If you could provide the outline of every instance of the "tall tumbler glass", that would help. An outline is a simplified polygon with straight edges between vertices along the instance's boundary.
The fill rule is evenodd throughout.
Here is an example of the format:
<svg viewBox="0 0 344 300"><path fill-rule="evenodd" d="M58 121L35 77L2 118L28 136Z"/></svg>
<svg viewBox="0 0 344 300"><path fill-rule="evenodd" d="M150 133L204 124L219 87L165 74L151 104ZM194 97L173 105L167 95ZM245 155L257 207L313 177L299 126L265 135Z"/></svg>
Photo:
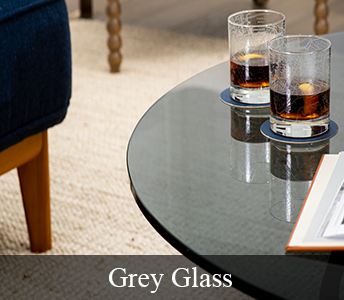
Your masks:
<svg viewBox="0 0 344 300"><path fill-rule="evenodd" d="M329 129L330 115L330 77L331 55L331 42L327 39L322 37L305 35L293 35L276 38L269 43L270 73L270 109L271 113L270 120L271 130L276 133L287 137L304 138L311 137L325 133Z"/></svg>
<svg viewBox="0 0 344 300"><path fill-rule="evenodd" d="M285 16L281 13L269 10L249 10L235 13L228 17L228 28L230 67L230 93L232 98L237 101L250 104L258 104L269 103L269 69L268 44L271 39L285 35Z"/></svg>

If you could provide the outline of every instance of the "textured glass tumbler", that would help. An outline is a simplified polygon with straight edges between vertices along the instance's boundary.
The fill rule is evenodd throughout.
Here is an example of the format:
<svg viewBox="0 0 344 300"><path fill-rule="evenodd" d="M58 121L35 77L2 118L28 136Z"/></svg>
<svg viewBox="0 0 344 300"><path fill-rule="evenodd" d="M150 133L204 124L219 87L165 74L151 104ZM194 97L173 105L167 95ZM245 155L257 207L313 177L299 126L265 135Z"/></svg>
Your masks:
<svg viewBox="0 0 344 300"><path fill-rule="evenodd" d="M268 139L261 134L260 127L265 121L269 119L269 108L246 109L231 107L231 133L230 162L230 167L231 175L236 179L242 182L251 183L268 183L270 178L269 174L270 151L270 144Z"/></svg>
<svg viewBox="0 0 344 300"><path fill-rule="evenodd" d="M233 99L242 103L257 104L269 103L269 71L268 44L271 39L285 35L285 16L281 13L269 10L249 10L235 13L228 17L229 61L230 59L230 92Z"/></svg>
<svg viewBox="0 0 344 300"><path fill-rule="evenodd" d="M321 142L311 144L288 144L275 141L271 141L270 186L270 192L269 199L270 203L269 207L271 215L277 219L282 221L294 223L298 216L312 182L322 155L329 153L329 139Z"/></svg>
<svg viewBox="0 0 344 300"><path fill-rule="evenodd" d="M330 77L331 55L331 42L327 39L321 37L313 36L296 35L294 36L286 36L274 39L269 43L270 73L270 103L271 113L270 122L272 131L283 136L299 138L305 138L320 135L328 131L330 119Z"/></svg>

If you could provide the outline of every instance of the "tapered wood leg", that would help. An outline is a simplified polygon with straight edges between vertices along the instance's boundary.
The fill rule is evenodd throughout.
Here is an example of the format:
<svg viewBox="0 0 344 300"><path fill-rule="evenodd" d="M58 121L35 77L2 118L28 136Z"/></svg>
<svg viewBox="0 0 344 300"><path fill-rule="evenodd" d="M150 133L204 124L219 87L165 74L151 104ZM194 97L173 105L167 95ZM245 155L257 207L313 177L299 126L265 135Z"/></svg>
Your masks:
<svg viewBox="0 0 344 300"><path fill-rule="evenodd" d="M18 168L18 173L23 201L26 217L26 219L31 247L31 252L44 252L52 248L51 236L50 201L49 171L48 142L47 131L42 133L42 149L37 156L25 164Z"/></svg>

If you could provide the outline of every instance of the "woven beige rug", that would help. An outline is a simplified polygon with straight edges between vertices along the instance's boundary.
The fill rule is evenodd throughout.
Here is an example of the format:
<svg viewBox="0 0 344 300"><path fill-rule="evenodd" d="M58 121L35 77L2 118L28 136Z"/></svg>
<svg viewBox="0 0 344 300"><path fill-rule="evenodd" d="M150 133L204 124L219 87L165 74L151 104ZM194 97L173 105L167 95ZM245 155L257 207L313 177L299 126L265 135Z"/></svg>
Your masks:
<svg viewBox="0 0 344 300"><path fill-rule="evenodd" d="M120 74L110 74L107 62L107 33L103 22L92 20L72 20L71 25L73 60L73 92L70 106L65 121L49 131L52 230L53 234L53 249L45 254L105 254L109 255L130 254L180 254L159 235L146 220L138 208L130 191L126 163L126 148L133 129L146 110L161 96L179 83L201 71L224 61L228 58L227 41L215 39L181 35L126 26L122 30L123 45L122 52L124 58ZM30 254L27 230L16 171L14 170L0 177L1 194L0 199L0 254ZM233 299L242 295L231 289Z"/></svg>
<svg viewBox="0 0 344 300"><path fill-rule="evenodd" d="M71 104L64 122L49 131L49 140L51 183L51 201L53 248L48 254L172 254L177 253L152 227L138 209L130 191L126 165L126 147L132 131L142 115L157 99L180 82L203 70L227 59L227 41L221 40L195 37L124 26L122 31L123 45L122 52L124 57L121 72L117 74L110 74L107 62L107 33L103 22L92 20L72 20L71 25L73 66L73 87ZM0 227L0 254L29 254L28 238L16 171L15 170L0 177L1 194Z"/></svg>

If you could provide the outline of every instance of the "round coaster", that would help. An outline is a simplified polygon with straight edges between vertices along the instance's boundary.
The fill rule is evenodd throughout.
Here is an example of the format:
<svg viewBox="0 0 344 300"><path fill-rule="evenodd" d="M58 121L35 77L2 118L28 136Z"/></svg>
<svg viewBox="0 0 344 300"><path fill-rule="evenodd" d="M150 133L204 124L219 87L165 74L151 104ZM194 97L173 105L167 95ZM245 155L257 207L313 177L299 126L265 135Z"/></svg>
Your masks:
<svg viewBox="0 0 344 300"><path fill-rule="evenodd" d="M240 102L235 100L231 98L230 93L230 88L228 88L221 92L220 97L221 101L228 105L235 107L242 108L262 108L269 107L270 105L270 103L257 104L249 104Z"/></svg>
<svg viewBox="0 0 344 300"><path fill-rule="evenodd" d="M270 120L267 120L261 125L260 130L263 135L272 140L286 143L295 144L301 144L319 142L334 137L337 133L339 128L338 126L334 121L330 120L329 129L328 131L323 134L317 136L306 138L293 138L279 135L273 132L270 127Z"/></svg>

